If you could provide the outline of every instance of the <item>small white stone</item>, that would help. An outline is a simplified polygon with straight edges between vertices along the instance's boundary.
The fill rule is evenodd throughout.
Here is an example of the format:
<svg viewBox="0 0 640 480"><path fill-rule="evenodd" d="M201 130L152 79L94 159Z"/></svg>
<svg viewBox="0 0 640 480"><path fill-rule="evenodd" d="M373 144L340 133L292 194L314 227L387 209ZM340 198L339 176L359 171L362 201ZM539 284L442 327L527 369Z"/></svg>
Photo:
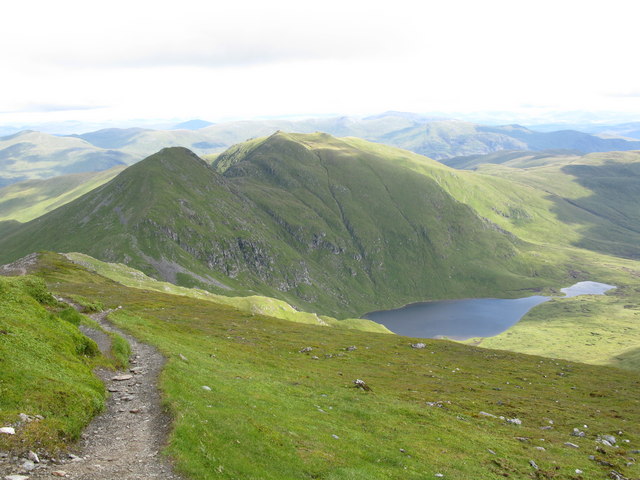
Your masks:
<svg viewBox="0 0 640 480"><path fill-rule="evenodd" d="M12 427L1 427L0 429L0 433L12 435L16 434L15 433L15 429Z"/></svg>
<svg viewBox="0 0 640 480"><path fill-rule="evenodd" d="M205 385L201 387L202 389L206 391L210 391L212 390L211 387Z"/></svg>
<svg viewBox="0 0 640 480"><path fill-rule="evenodd" d="M578 474L582 474L583 472L583 471L579 469L575 469L575 473Z"/></svg>

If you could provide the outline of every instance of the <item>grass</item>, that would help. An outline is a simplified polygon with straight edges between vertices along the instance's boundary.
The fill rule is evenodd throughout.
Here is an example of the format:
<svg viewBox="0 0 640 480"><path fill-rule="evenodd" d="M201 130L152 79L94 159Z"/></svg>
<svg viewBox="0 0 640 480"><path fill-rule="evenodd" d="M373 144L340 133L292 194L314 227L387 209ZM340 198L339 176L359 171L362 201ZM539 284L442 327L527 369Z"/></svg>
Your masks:
<svg viewBox="0 0 640 480"><path fill-rule="evenodd" d="M253 314L260 314L300 323L356 329L366 331L384 333L391 333L386 327L365 319L352 319L338 320L334 318L296 310L284 301L262 296L232 297L214 294L205 290L181 287L167 282L162 282L149 277L140 271L121 264L106 263L80 253L66 253L65 257L105 277L127 286L141 289L145 289L206 300L231 306L241 311ZM87 300L75 294L74 299L83 306L89 305L94 306ZM100 311L105 307L100 304Z"/></svg>
<svg viewBox="0 0 640 480"><path fill-rule="evenodd" d="M76 325L80 319L68 309L59 309L55 300L48 293L42 280L31 277L10 278L0 276L0 422L1 426L14 425L18 433L14 436L0 435L0 450L23 450L25 442L35 449L55 450L76 441L87 422L103 407L105 395L103 386L99 379L93 375L92 368L104 363L94 342L80 333ZM20 424L19 413L32 416L41 415L42 419Z"/></svg>
<svg viewBox="0 0 640 480"><path fill-rule="evenodd" d="M63 205L72 201L90 191L109 181L124 169L124 165L104 171L63 175L44 180L30 180L10 185L0 189L0 221L15 220L22 222L27 222Z"/></svg>
<svg viewBox="0 0 640 480"><path fill-rule="evenodd" d="M110 308L124 306L109 316L116 325L157 346L169 359L161 378L164 403L176 419L167 450L188 477L203 480L218 478L274 479L293 478L349 479L425 479L440 473L446 478L473 478L602 479L613 469L632 479L640 474L637 464L629 462L630 451L640 446L640 401L637 395L640 375L621 370L473 347L440 340L427 340L425 349L410 348L415 339L296 323L241 311L210 301L127 287L90 272L56 254L41 255L39 273L56 293L64 296L79 295ZM596 443L597 434L615 434L620 448L605 447ZM373 389L369 393L353 386L354 379L361 378ZM523 420L519 426L479 412ZM573 428L585 429L586 437L570 436ZM565 442L577 443L578 449L566 447ZM533 470L530 459L541 467ZM299 353L305 347L313 350Z"/></svg>

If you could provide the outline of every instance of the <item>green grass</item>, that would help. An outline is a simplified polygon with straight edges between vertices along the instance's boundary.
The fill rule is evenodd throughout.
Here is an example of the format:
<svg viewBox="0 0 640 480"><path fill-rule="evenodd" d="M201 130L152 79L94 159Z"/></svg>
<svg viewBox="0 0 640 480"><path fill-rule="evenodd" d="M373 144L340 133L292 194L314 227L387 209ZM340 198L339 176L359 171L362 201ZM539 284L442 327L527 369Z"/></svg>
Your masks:
<svg viewBox="0 0 640 480"><path fill-rule="evenodd" d="M426 349L411 349L415 339L296 323L240 311L229 306L189 297L129 288L92 273L54 254L41 256L39 273L56 293L63 296L78 295L111 308L123 305L109 317L116 325L157 346L169 359L160 380L165 404L176 419L167 450L187 476L201 480L217 478L424 479L441 472L447 478L558 478L593 480L607 477L613 469L632 479L640 474L637 464L628 464L631 450L640 446L640 401L637 395L640 376L621 370L472 347L446 341L428 340ZM595 436L605 433L615 434L621 447L596 450ZM522 420L522 425L511 425L500 419L482 416L481 411ZM362 378L373 390L369 392L354 388L353 379ZM569 435L575 426L587 432L583 439ZM588 454L614 465L609 468L587 458ZM579 449L568 448L564 442L579 444ZM531 468L530 459L541 467L537 472ZM314 349L306 354L298 351L308 346ZM441 402L442 408L426 402Z"/></svg>
<svg viewBox="0 0 640 480"><path fill-rule="evenodd" d="M122 166L99 172L93 172L59 176L44 180L30 180L10 185L0 189L0 221L15 220L22 222L27 222L61 206L72 201L90 191L109 181L126 167Z"/></svg>
<svg viewBox="0 0 640 480"><path fill-rule="evenodd" d="M355 329L366 331L384 333L391 333L386 327L365 319L353 319L337 320L331 317L313 314L296 310L284 301L262 296L232 297L214 294L205 290L181 287L167 282L162 282L149 277L139 271L122 264L117 264L102 262L82 253L68 253L64 256L72 261L123 285L136 288L153 290L176 295L181 295L228 305L247 313L266 315L295 322ZM92 303L76 294L73 298L84 306Z"/></svg>
<svg viewBox="0 0 640 480"><path fill-rule="evenodd" d="M75 324L79 319L67 309L58 310L57 302L49 295L42 280L32 277L0 277L0 422L1 426L16 425L16 436L0 435L0 450L14 450L23 451L25 442L35 448L55 450L77 440L83 427L103 406L105 395L102 383L92 372L93 367L102 363L96 343L81 334ZM41 415L44 419L18 425L20 412L32 416Z"/></svg>

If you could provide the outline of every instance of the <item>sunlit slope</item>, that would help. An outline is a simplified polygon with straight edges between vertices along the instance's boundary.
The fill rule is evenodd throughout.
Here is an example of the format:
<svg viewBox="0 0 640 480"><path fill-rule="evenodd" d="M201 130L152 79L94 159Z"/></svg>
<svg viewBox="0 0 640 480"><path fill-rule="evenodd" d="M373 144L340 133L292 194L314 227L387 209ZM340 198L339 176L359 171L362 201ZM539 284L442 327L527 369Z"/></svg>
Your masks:
<svg viewBox="0 0 640 480"><path fill-rule="evenodd" d="M100 172L93 172L59 176L44 180L30 180L13 184L0 189L0 221L13 220L24 222L34 219L79 197L110 180L123 170L124 165Z"/></svg>
<svg viewBox="0 0 640 480"><path fill-rule="evenodd" d="M119 176L85 196L12 231L0 243L0 256L7 261L39 249L83 252L102 260L121 262L162 279L186 286L199 286L221 293L257 293L278 298L307 310L341 317L359 315L366 311L431 298L498 295L517 296L527 289L556 285L569 274L569 267L561 262L551 263L537 255L535 249L497 226L457 196L467 188L461 185L455 193L443 178L464 182L454 170L415 154L355 139L337 139L325 134L278 134L244 143L215 158L213 168L184 148L166 149L125 170Z"/></svg>
<svg viewBox="0 0 640 480"><path fill-rule="evenodd" d="M638 386L640 379L636 373L466 346L440 340L426 340L424 349L410 348L416 339L307 325L246 313L209 301L124 287L72 264L61 257L48 254L42 258L39 273L56 293L67 297L78 295L111 308L123 305L109 318L122 328L159 347L169 360L160 382L164 400L176 420L167 449L185 475L202 480L224 477L265 479L298 478L342 479L347 478L390 479L459 478L575 478L577 468L583 480L608 478L612 469L627 478L637 478L639 465L629 460L640 443ZM602 435L615 435L618 447L610 447L595 441ZM372 390L355 389L355 379L363 379ZM576 427L584 436L571 435Z"/></svg>

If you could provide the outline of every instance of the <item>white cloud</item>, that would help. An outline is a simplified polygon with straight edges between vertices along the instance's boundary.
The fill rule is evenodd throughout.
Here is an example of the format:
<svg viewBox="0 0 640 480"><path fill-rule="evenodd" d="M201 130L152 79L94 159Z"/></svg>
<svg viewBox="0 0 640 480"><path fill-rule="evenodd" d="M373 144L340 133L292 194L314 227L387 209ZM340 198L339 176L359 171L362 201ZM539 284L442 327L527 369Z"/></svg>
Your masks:
<svg viewBox="0 0 640 480"><path fill-rule="evenodd" d="M640 68L635 60L637 7L635 0L610 0L605 6L572 0L524 2L502 0L394 1L329 0L313 3L287 0L218 2L185 0L178 2L140 0L101 2L59 0L13 2L4 8L5 24L0 32L0 45L4 74L0 79L0 112L24 112L0 115L0 120L28 119L76 119L204 117L208 119L303 113L372 113L390 109L417 111L462 111L522 109L522 104L545 105L550 109L609 109L627 111L640 108L640 102L635 96L620 96L619 92L636 92L640 79ZM36 109L32 106L106 107L92 110Z"/></svg>

